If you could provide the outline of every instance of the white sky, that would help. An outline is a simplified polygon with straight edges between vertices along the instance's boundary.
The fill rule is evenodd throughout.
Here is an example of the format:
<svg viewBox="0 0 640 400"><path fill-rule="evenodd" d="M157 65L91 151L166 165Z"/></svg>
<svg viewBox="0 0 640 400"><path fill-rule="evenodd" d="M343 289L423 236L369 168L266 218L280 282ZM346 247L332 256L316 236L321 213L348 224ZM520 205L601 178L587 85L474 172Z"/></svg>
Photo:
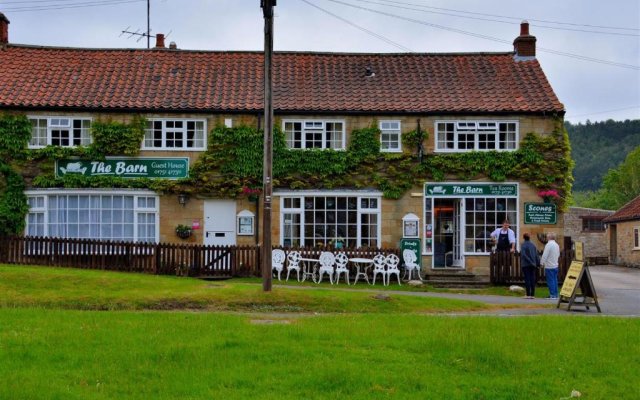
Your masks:
<svg viewBox="0 0 640 400"><path fill-rule="evenodd" d="M519 34L520 19L529 19L531 33L537 37L538 58L554 90L567 109L566 119L572 122L640 119L640 0L326 0L277 0L274 46L276 50L335 52L404 52L403 48L416 52L503 52L513 50L512 41ZM10 21L9 42L19 44L103 48L145 48L146 38L139 41L121 33L123 29L146 31L147 0L0 0L0 9ZM200 50L263 50L263 18L259 0L151 0L151 33L170 33L166 42L176 41L178 48ZM553 54L541 48L626 65L616 66ZM501 39L504 43L455 32L450 29ZM364 7L406 18L401 19L366 11ZM341 19L332 16L307 3L329 11ZM382 40L362 30L367 30L387 40ZM341 3L348 3L360 8L350 7ZM616 33L606 34L583 31ZM563 22L555 24L543 21Z"/></svg>

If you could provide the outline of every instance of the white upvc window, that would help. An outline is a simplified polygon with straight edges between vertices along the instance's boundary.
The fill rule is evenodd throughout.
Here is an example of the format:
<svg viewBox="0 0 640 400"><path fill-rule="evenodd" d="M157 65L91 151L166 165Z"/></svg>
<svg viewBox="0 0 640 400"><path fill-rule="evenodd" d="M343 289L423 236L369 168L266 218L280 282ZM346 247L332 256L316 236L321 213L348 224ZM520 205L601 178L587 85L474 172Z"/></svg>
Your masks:
<svg viewBox="0 0 640 400"><path fill-rule="evenodd" d="M281 245L288 247L331 245L340 242L347 247L379 247L381 234L381 193L337 193L319 192L313 193L296 194L292 193L282 194L281 201Z"/></svg>
<svg viewBox="0 0 640 400"><path fill-rule="evenodd" d="M167 150L189 150L202 151L206 150L206 121L197 119L149 119L143 142L142 149Z"/></svg>
<svg viewBox="0 0 640 400"><path fill-rule="evenodd" d="M634 227L633 230L633 236L634 250L640 250L640 227Z"/></svg>
<svg viewBox="0 0 640 400"><path fill-rule="evenodd" d="M461 121L435 121L435 151L440 152L492 151L490 150L503 151L512 151L517 149L519 137L519 123L516 121L486 121L482 120L476 121L465 120Z"/></svg>
<svg viewBox="0 0 640 400"><path fill-rule="evenodd" d="M321 149L330 149L341 150L345 149L345 126L344 121L328 120L283 120L283 127L287 147L291 149L310 149L314 148Z"/></svg>
<svg viewBox="0 0 640 400"><path fill-rule="evenodd" d="M91 118L63 117L49 117L32 116L28 117L32 124L32 133L28 148L41 148L50 145L65 147L88 146L91 142L90 130L91 122Z"/></svg>
<svg viewBox="0 0 640 400"><path fill-rule="evenodd" d="M27 216L25 233L30 236L91 239L137 242L157 242L159 238L159 202L156 194L146 191L110 191L57 190L53 191L25 191L30 209Z"/></svg>
<svg viewBox="0 0 640 400"><path fill-rule="evenodd" d="M389 120L387 121L379 121L379 127L381 134L381 151L386 152L402 152L401 141L401 125L400 121L394 120Z"/></svg>

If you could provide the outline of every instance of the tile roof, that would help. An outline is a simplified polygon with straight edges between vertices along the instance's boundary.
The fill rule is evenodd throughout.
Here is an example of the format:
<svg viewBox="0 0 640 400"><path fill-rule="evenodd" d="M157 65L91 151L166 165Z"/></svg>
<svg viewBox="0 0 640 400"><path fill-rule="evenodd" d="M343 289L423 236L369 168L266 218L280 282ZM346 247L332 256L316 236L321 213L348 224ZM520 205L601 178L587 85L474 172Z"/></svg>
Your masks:
<svg viewBox="0 0 640 400"><path fill-rule="evenodd" d="M361 54L278 52L274 56L274 108L276 112L337 112L491 113L516 112L521 113L564 112L564 106L557 98L537 61L515 61L512 53L400 54ZM98 110L237 111L258 111L263 109L263 52L215 52L157 49L89 49L44 47L9 44L0 49L0 107L53 108L81 108ZM368 66L376 75L369 77L364 75Z"/></svg>
<svg viewBox="0 0 640 400"><path fill-rule="evenodd" d="M603 220L606 223L612 223L625 221L632 220L640 220L640 195L623 206L617 211Z"/></svg>

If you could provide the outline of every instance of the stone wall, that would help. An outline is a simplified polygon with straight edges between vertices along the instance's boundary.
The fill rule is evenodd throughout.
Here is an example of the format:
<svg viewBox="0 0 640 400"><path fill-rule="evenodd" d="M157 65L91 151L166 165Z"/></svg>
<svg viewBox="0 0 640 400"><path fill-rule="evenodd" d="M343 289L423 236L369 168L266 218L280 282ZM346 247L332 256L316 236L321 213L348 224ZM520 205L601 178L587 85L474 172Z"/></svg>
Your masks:
<svg viewBox="0 0 640 400"><path fill-rule="evenodd" d="M583 219L586 217L607 217L615 211L576 207L570 207L568 211L564 214L564 234L571 237L573 241L578 241L583 242L584 246L585 257L588 262L596 262L595 258L602 259L608 259L610 252L610 243L608 231L587 231L583 230Z"/></svg>
<svg viewBox="0 0 640 400"><path fill-rule="evenodd" d="M611 260L613 264L636 267L640 267L640 248L634 248L634 228L640 228L640 220L621 222L616 224L616 256L614 260Z"/></svg>

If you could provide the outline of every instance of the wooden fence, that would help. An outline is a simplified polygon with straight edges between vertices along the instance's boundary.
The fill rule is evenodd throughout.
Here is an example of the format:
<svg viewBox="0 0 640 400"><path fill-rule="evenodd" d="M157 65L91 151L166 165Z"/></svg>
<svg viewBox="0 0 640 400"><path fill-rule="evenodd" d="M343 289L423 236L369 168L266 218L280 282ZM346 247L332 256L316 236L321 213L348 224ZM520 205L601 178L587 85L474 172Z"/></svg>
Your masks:
<svg viewBox="0 0 640 400"><path fill-rule="evenodd" d="M520 265L520 256L519 252L512 253L508 251L503 252L493 252L490 256L490 279L492 284L513 284L524 283L524 277ZM560 256L559 261L558 282L563 282L570 265L573 258L573 250L562 250ZM538 282L546 282L544 268L539 268L536 275Z"/></svg>
<svg viewBox="0 0 640 400"><path fill-rule="evenodd" d="M141 243L84 239L38 237L17 237L0 237L0 263L11 264L23 264L123 271L167 275L185 275L211 278L261 276L260 246L211 246L187 244L159 243ZM343 249L349 258L358 257L370 258L379 253L400 255L398 249L361 248L363 249ZM303 248L297 249L306 258L318 258L321 251L338 251L331 248Z"/></svg>

